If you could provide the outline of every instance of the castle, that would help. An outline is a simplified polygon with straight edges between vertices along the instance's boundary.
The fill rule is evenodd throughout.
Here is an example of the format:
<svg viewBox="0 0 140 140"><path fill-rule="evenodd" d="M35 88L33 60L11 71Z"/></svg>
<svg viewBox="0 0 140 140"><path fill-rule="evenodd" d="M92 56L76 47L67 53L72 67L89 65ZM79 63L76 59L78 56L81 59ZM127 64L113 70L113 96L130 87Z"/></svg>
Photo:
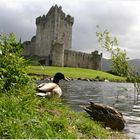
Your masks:
<svg viewBox="0 0 140 140"><path fill-rule="evenodd" d="M36 18L36 25L37 27L36 34L37 35L32 37L31 41L27 41L23 42L23 47L24 49L23 54L25 58L31 58L36 61L37 61L42 65L68 67L77 67L93 69L100 70L101 66L101 64L102 54L98 54L98 51L95 51L90 54L81 52L76 52L78 51L71 50L72 34L72 26L74 22L74 18L69 15L66 15L62 10L62 6L59 7L56 5L51 7L51 8L47 14Z"/></svg>

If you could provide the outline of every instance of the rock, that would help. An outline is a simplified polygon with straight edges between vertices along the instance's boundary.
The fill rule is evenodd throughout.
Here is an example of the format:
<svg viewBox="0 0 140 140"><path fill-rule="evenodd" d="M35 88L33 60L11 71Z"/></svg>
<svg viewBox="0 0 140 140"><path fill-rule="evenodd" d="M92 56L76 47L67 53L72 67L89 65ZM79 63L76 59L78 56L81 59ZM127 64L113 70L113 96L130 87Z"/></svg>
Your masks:
<svg viewBox="0 0 140 140"><path fill-rule="evenodd" d="M107 79L105 79L104 82L109 82L109 80Z"/></svg>
<svg viewBox="0 0 140 140"><path fill-rule="evenodd" d="M91 81L87 78L83 78L85 79L81 79L84 81Z"/></svg>
<svg viewBox="0 0 140 140"><path fill-rule="evenodd" d="M78 79L77 77L77 80L81 80L83 79L79 77Z"/></svg>
<svg viewBox="0 0 140 140"><path fill-rule="evenodd" d="M109 127L114 130L120 130L124 129L125 125L125 121L121 112L118 111L114 108L110 106L102 104L90 102L90 104L85 106L82 106L82 107L90 116L90 117L96 121L102 122L100 123L103 124L104 127Z"/></svg>

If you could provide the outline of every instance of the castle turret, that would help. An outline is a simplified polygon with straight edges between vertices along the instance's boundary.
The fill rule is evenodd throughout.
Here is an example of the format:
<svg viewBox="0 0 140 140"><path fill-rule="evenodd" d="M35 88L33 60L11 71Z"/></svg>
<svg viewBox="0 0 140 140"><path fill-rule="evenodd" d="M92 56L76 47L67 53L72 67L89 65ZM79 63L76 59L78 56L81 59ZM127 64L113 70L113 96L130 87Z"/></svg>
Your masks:
<svg viewBox="0 0 140 140"><path fill-rule="evenodd" d="M64 48L63 44L57 43L54 42L52 45L51 49L50 58L51 65L55 66L59 66L63 67L64 65Z"/></svg>
<svg viewBox="0 0 140 140"><path fill-rule="evenodd" d="M69 15L64 15L66 14L62 11L62 7L58 7L57 5L53 6L52 6L47 15L39 16L41 17L36 18L36 27L37 25L36 36L36 55L43 56L49 55L50 54L50 50L51 48L52 42L58 42L64 45L64 49L71 49L72 35L72 26L74 22L74 18Z"/></svg>
<svg viewBox="0 0 140 140"><path fill-rule="evenodd" d="M92 57L92 63L93 61L92 65L91 69L92 67L92 69L101 70L101 64L102 56L102 52L100 55L97 50L91 53Z"/></svg>
<svg viewBox="0 0 140 140"><path fill-rule="evenodd" d="M77 67L94 69L99 70L101 66L101 62L102 54L98 54L98 51L95 51L90 54L85 53L81 52L78 52L71 50L72 36L72 27L74 22L74 18L69 15L66 15L63 11L61 6L59 7L56 5L51 7L49 11L46 15L40 16L36 18L36 27L37 25L36 36L32 37L31 41L25 42L23 44L24 50L23 55L26 57L31 57L36 63L36 61L42 65L62 66Z"/></svg>

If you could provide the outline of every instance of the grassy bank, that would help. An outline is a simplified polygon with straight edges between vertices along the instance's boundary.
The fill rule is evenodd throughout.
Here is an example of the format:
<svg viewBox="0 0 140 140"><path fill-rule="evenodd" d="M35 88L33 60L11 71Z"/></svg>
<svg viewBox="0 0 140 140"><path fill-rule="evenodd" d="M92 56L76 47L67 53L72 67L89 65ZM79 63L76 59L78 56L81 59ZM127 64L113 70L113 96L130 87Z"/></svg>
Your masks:
<svg viewBox="0 0 140 140"><path fill-rule="evenodd" d="M59 99L55 98L51 99L37 97L36 94L35 87L30 83L32 85L28 85L22 84L25 86L18 88L20 89L14 88L8 92L0 93L0 138L3 139L78 139L82 138L89 139L114 139L128 138L119 132L115 131L108 131L105 129L98 123L90 119L90 118L86 112L75 112L70 109L63 101L63 99ZM102 79L106 79L120 81L124 80L124 78L119 77L106 73L99 71L85 69L75 68L50 67L49 67L30 66L28 73L46 75L53 76L57 71L64 73L68 77L76 78L80 77L85 78L95 78L98 76Z"/></svg>
<svg viewBox="0 0 140 140"><path fill-rule="evenodd" d="M0 130L0 138L3 139L25 139L46 139L51 138L55 139L59 138L61 139L70 138L68 139L74 138L72 139L79 138L91 138L89 139L96 138L104 138L102 139L111 138L125 138L127 137L115 131L111 132L110 132L106 130L97 123L90 119L88 115L85 113L76 113L72 111L71 111L69 107L63 103L62 99L50 99L42 98L35 96L35 90L30 87L25 87L21 89L15 89L10 92L6 94L0 94Z"/></svg>
<svg viewBox="0 0 140 140"><path fill-rule="evenodd" d="M57 72L61 72L65 74L65 76L75 78L94 78L98 77L102 80L107 79L111 81L124 81L127 79L122 77L121 77L110 74L105 72L99 71L88 69L80 68L76 68L62 67L58 67L42 66L30 66L30 68L28 72L28 73L37 74L48 75L52 76Z"/></svg>
<svg viewBox="0 0 140 140"><path fill-rule="evenodd" d="M8 36L4 34L0 36L0 47L1 53L0 66L1 64L0 71L0 131L0 139L51 139L80 138L126 138L118 132L110 132L106 130L97 123L92 120L88 117L86 113L78 113L74 112L65 104L64 104L62 99L58 99L52 98L54 99L41 98L36 95L35 87L34 85L35 81L32 80L27 73L26 69L28 62L21 57L22 51L21 41L17 42L13 32ZM29 73L50 75L54 75L55 72L60 71L64 73L67 76L72 77L70 76L87 77L82 75L83 70L78 70L76 75L76 70L72 69L73 70L60 69L56 67L46 67L48 68L42 67L33 67L27 72ZM79 71L81 73L78 75Z"/></svg>

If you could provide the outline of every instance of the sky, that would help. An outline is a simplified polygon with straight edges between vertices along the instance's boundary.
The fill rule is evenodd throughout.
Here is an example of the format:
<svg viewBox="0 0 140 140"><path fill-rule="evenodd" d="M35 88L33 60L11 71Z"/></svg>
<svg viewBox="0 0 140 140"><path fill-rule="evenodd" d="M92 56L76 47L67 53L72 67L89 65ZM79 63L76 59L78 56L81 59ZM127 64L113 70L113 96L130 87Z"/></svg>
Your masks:
<svg viewBox="0 0 140 140"><path fill-rule="evenodd" d="M103 32L106 28L110 32L111 36L118 38L119 46L122 50L126 50L127 54L130 59L134 59L139 58L140 60L140 0L0 0L0 33L4 32L8 34L11 32L14 32L17 38L21 38L23 42L29 40L36 34L36 28L35 21L36 17L41 16L44 14L46 15L49 10L53 5L57 4L58 6L62 6L62 10L67 14L69 14L74 18L74 22L72 32L72 49L78 51L89 53L93 52L98 49L99 53L103 53L103 57L110 58L110 54L104 50L106 49L101 48L97 40L96 33L98 30L96 27L98 24Z"/></svg>

